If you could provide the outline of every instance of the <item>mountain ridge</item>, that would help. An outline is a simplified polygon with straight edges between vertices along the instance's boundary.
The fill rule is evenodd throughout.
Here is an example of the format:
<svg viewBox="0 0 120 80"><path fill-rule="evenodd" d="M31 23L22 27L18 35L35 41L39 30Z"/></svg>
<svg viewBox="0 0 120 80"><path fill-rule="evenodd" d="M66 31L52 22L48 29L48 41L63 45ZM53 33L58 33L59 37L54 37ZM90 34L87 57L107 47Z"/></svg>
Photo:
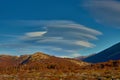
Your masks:
<svg viewBox="0 0 120 80"><path fill-rule="evenodd" d="M46 68L46 65L56 65L57 68L60 68L60 66L63 67L68 66L68 68L70 68L72 63L74 67L75 66L78 66L76 67L89 65L89 63L83 62L75 59L67 58L62 58L49 55L42 52L35 52L37 53L26 55L22 55L18 57L19 56L15 57L17 56L5 55L0 55L0 61L1 67L5 67L10 65L11 66L22 66L27 65L29 67L34 65L35 66L39 65ZM3 64L5 65L2 65Z"/></svg>

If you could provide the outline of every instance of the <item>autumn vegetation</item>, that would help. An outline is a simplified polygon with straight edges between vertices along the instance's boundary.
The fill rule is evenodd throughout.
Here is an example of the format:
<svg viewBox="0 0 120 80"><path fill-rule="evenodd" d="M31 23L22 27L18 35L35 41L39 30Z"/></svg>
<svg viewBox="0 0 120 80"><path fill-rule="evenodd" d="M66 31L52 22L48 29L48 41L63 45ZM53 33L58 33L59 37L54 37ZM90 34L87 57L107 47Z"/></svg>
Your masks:
<svg viewBox="0 0 120 80"><path fill-rule="evenodd" d="M18 56L1 55L0 58L0 80L120 80L120 60L113 61L113 60L107 62L94 64L83 62L75 59L65 58L61 58L44 54L40 52L37 52L37 53L30 55L24 55L17 57Z"/></svg>

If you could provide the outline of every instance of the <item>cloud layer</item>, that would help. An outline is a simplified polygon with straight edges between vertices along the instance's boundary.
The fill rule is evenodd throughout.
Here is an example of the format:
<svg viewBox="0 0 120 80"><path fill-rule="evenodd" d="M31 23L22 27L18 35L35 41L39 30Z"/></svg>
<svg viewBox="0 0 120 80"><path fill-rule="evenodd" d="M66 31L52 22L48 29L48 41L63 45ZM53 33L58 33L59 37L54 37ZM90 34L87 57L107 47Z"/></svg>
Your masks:
<svg viewBox="0 0 120 80"><path fill-rule="evenodd" d="M37 28L39 24L39 27L45 27L45 30L43 31L26 32L21 38L21 39L24 43L28 43L33 45L48 46L52 47L54 51L55 50L59 51L62 50L63 50L67 52L72 51L70 52L75 52L81 49L88 48L92 48L96 46L92 43L90 41L99 39L97 37L97 36L102 34L101 32L84 26L79 24L72 21L58 20L53 20L49 21L36 21L38 22L33 21L33 22L31 21L29 22L35 25L37 24ZM27 22L28 24L28 21Z"/></svg>
<svg viewBox="0 0 120 80"><path fill-rule="evenodd" d="M77 23L73 21L63 20L19 20L15 21L9 22L10 24L15 25L15 28L23 29L25 27L27 29L32 31L27 31L27 30L21 33L21 35L19 35L13 39L11 36L12 40L16 40L17 42L12 41L11 43L7 44L1 44L2 49L3 48L6 48L7 45L7 48L18 50L19 52L23 52L38 51L44 51L48 53L57 53L58 56L67 56L69 55L70 57L78 55L81 55L78 52L79 50L87 48L91 48L95 47L95 44L92 43L93 40L97 40L98 39L97 36L102 34L101 32L91 28L89 28L83 25Z"/></svg>
<svg viewBox="0 0 120 80"><path fill-rule="evenodd" d="M87 0L89 1L84 1L84 2L83 6L88 10L89 10L92 15L93 17L94 15L94 19L95 18L97 22L110 26L120 28L120 14L119 16L120 12L120 1L114 0Z"/></svg>

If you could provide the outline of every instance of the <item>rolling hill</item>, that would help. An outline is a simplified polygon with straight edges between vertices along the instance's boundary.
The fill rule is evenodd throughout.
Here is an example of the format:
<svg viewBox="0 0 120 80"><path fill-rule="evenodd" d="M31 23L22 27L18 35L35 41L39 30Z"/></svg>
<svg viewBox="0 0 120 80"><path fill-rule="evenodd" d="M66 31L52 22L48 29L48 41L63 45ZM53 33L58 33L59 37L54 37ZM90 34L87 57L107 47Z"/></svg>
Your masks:
<svg viewBox="0 0 120 80"><path fill-rule="evenodd" d="M41 52L38 52L33 54L27 55L22 55L18 57L16 56L4 55L0 55L0 80L35 80L118 80L120 79L119 73L120 75L120 60L112 60L107 62L92 64L84 62L79 60L68 58L61 58L45 54Z"/></svg>
<svg viewBox="0 0 120 80"><path fill-rule="evenodd" d="M29 55L22 55L18 57L14 56L6 55L0 55L0 72L10 72L10 70L12 74L12 70L13 71L16 71L14 72L13 73L21 72L22 71L29 71L27 70L32 71L39 71L54 70L58 70L63 72L66 71L71 71L76 70L80 68L80 66L85 66L90 64L88 63L74 59L66 58L61 58L53 56L48 55L41 52L36 52L36 53Z"/></svg>

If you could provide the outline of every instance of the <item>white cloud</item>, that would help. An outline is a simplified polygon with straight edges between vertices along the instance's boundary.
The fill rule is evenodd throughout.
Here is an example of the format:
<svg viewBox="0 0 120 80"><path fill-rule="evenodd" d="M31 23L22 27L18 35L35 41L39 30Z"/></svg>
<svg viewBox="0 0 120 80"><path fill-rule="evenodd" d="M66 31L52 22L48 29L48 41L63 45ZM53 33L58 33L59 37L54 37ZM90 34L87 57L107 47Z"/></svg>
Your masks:
<svg viewBox="0 0 120 80"><path fill-rule="evenodd" d="M89 12L90 10L91 15L96 19L96 21L102 24L114 27L118 27L119 29L120 25L120 14L119 16L120 12L120 1L114 0L90 0L88 1L84 1L83 7L84 6Z"/></svg>
<svg viewBox="0 0 120 80"><path fill-rule="evenodd" d="M50 20L52 21L41 21L41 24L43 22L44 24L43 25L48 27L49 29L49 27L52 28L65 29L72 29L78 31L81 31L85 33L86 32L87 32L93 35L99 35L103 34L99 31L89 28L77 23L72 21L60 20ZM79 32L79 33L80 33L81 32Z"/></svg>
<svg viewBox="0 0 120 80"><path fill-rule="evenodd" d="M95 45L85 41L76 41L75 44L78 45L90 48L94 47Z"/></svg>
<svg viewBox="0 0 120 80"><path fill-rule="evenodd" d="M39 31L37 32L29 32L25 34L27 37L40 37L44 35L44 34L48 32L44 31L41 31L43 32Z"/></svg>
<svg viewBox="0 0 120 80"><path fill-rule="evenodd" d="M39 26L43 26L46 27L46 31L40 32L42 31L34 32L29 32L25 33L24 37L23 35L23 40L27 42L31 42L37 44L49 46L54 46L58 48L58 49L62 48L67 50L71 50L72 49L77 50L83 48L91 48L96 46L89 41L93 40L97 40L98 38L95 36L103 34L101 32L91 28L86 27L82 25L72 21L62 20L51 20L49 21L40 21L34 22L36 21L31 22L30 20L30 23L35 24L39 24ZM28 24L28 21L27 22Z"/></svg>
<svg viewBox="0 0 120 80"><path fill-rule="evenodd" d="M30 32L25 32L23 36L22 34L17 40L19 40L21 44L24 44L28 45L27 48L28 50L31 49L34 51L40 50L47 51L52 53L53 52L54 52L61 54L57 56L59 56L63 55L68 56L72 55L74 58L74 56L78 56L80 54L73 54L80 50L86 48L91 48L95 47L94 43L90 42L93 40L97 40L99 38L96 36L102 35L102 32L99 31L85 26L80 24L73 21L63 20L51 20L47 21L33 20L20 20L16 22L22 26L27 26L28 29L32 27L32 25L35 30ZM12 46L15 47L17 46ZM35 46L37 47L32 47ZM21 46L23 45L19 45ZM38 31L35 31L36 30Z"/></svg>
<svg viewBox="0 0 120 80"><path fill-rule="evenodd" d="M81 56L80 53L75 53L71 54L71 57L76 57Z"/></svg>
<svg viewBox="0 0 120 80"><path fill-rule="evenodd" d="M70 58L70 56L60 56L58 57L65 58Z"/></svg>
<svg viewBox="0 0 120 80"><path fill-rule="evenodd" d="M59 57L64 58L73 58L81 56L80 53L75 53L77 52L73 53L72 54L68 56L64 56L63 54L63 56L59 56Z"/></svg>

